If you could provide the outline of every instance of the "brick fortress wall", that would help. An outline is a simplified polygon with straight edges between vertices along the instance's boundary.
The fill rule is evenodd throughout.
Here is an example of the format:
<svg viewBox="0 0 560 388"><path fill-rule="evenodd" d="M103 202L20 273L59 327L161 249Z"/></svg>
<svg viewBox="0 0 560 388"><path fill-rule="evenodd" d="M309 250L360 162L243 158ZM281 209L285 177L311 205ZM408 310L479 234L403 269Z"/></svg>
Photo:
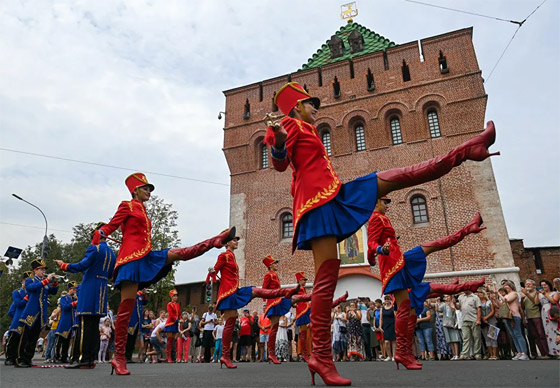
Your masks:
<svg viewBox="0 0 560 388"><path fill-rule="evenodd" d="M316 125L320 134L327 130L331 133L332 163L343 182L373 172L417 163L446 152L483 130L487 98L472 42L472 29L468 28L421 40L422 62L416 41L379 52L332 64L320 68L303 71L226 91L226 119L224 131L224 151L231 174L231 224L236 225L243 239L236 253L243 285L260 285L266 269L260 260L269 253L280 260L280 278L283 283L295 283L294 272L304 270L312 282L314 273L311 251L301 251L291 254L291 239L282 239L280 215L291 211L290 172L278 173L272 167L260 169L261 142L266 130L262 120L265 113L273 111L273 95L280 87L291 80L306 86L311 95L319 97L322 103ZM481 163L467 162L440 180L389 194L393 201L387 214L395 227L403 252L425 241L429 241L446 235L468 223L478 210L482 213L488 230L476 236L471 236L454 248L432 254L428 258L428 273L507 267L514 265L491 163L489 159ZM419 193L426 198L429 217L429 223L413 225L410 198ZM442 137L431 139L427 117L428 109L436 109ZM393 146L389 121L394 115L400 119L403 143ZM363 125L365 132L366 150L357 153L354 135L355 125ZM445 55L449 69L448 74L442 74L438 61L441 52ZM366 77L369 68L374 77L375 90L368 91ZM333 97L333 82L335 75L340 83L340 98ZM403 60L409 67L411 81L403 81ZM247 101L250 105L250 118L243 118ZM517 278L510 274L502 277Z"/></svg>

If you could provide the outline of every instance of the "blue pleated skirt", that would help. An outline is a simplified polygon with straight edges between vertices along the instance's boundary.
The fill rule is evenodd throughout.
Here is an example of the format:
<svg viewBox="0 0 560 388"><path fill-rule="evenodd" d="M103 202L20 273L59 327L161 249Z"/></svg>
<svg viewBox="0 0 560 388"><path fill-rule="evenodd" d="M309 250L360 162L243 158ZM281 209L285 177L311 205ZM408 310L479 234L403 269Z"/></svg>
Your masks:
<svg viewBox="0 0 560 388"><path fill-rule="evenodd" d="M114 285L119 288L122 281L129 281L139 284L138 288L140 289L145 288L155 283L167 275L172 268L172 265L165 265L167 258L168 248L160 251L151 251L145 256L140 259L127 263L117 268L117 273Z"/></svg>
<svg viewBox="0 0 560 388"><path fill-rule="evenodd" d="M421 246L418 246L404 253L404 258L405 262L404 267L391 278L385 288L385 294L392 293L397 290L406 289L410 289L409 296L411 303L411 308L415 308L419 314L423 309L423 305L430 292L430 283L426 282L422 282L426 271L426 256Z"/></svg>
<svg viewBox="0 0 560 388"><path fill-rule="evenodd" d="M239 288L236 292L220 301L216 308L217 311L230 310L236 310L241 308L247 305L251 300L252 296L252 292L253 286L249 286L245 287Z"/></svg>
<svg viewBox="0 0 560 388"><path fill-rule="evenodd" d="M276 316L282 316L289 312L292 306L291 298L282 298L280 303L276 305L271 307L267 312L267 317Z"/></svg>
<svg viewBox="0 0 560 388"><path fill-rule="evenodd" d="M177 333L178 331L178 322L176 321L175 323L169 326L165 326L163 331L166 332Z"/></svg>
<svg viewBox="0 0 560 388"><path fill-rule="evenodd" d="M314 238L325 236L336 236L338 243L354 234L364 224L368 221L374 210L377 200L377 176L375 172L356 179L342 185L337 196L325 204L306 213L299 222L298 226L297 247L301 250L311 250L310 240Z"/></svg>
<svg viewBox="0 0 560 388"><path fill-rule="evenodd" d="M309 309L306 313L296 320L296 321L295 325L298 326L305 325L310 323L310 317L311 309Z"/></svg>

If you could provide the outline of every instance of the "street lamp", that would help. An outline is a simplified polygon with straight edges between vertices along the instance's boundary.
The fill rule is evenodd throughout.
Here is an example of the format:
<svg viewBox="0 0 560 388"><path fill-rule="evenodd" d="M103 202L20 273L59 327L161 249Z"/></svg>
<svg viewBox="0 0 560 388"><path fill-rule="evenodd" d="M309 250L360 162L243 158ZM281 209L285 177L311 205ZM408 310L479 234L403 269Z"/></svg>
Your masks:
<svg viewBox="0 0 560 388"><path fill-rule="evenodd" d="M226 112L220 111L218 115L218 120L221 120L223 116L224 117L226 114Z"/></svg>
<svg viewBox="0 0 560 388"><path fill-rule="evenodd" d="M15 194L12 194L14 197L36 208L43 215L45 222L45 232L42 245L42 250L41 255L43 259L47 257L49 248L48 245L49 241L47 236L48 224L46 216L40 208L26 200Z"/></svg>

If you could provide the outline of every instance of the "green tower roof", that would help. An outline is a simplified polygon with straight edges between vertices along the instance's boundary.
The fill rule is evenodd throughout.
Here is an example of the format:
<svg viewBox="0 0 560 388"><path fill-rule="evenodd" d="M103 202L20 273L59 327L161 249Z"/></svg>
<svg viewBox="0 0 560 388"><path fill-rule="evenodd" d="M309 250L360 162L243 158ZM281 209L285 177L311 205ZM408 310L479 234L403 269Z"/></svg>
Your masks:
<svg viewBox="0 0 560 388"><path fill-rule="evenodd" d="M338 38L342 39L343 45L342 55L332 59L331 50L329 44L332 38L326 41L316 53L304 64L300 70L306 70L323 66L328 64L346 60L359 56L372 53L383 50L390 47L396 46L396 44L388 39L361 25L350 20L347 24L339 29L335 34ZM363 38L363 43L362 50L357 52L352 53L350 44L348 38L353 31L359 32Z"/></svg>

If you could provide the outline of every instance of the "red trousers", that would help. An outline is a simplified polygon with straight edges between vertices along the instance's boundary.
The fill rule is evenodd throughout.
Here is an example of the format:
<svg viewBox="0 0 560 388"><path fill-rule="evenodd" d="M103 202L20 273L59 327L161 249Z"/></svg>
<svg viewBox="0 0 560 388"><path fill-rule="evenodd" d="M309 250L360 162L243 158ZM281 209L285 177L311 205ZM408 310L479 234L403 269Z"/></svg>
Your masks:
<svg viewBox="0 0 560 388"><path fill-rule="evenodd" d="M188 361L189 357L189 349L191 338L189 337L185 340L180 334L177 338L176 343L176 360L179 361Z"/></svg>

